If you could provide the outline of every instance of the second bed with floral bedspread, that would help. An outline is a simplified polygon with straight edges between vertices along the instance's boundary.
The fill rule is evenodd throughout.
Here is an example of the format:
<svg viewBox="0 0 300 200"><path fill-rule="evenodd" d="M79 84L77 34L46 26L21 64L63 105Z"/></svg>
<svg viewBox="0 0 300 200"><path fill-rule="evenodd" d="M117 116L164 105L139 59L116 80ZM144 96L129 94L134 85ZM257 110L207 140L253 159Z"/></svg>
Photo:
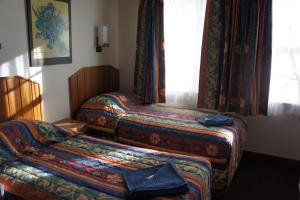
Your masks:
<svg viewBox="0 0 300 200"><path fill-rule="evenodd" d="M195 118L201 116L206 116L210 114L216 113L216 111L203 109L195 110L181 109L169 107L163 104L140 105L131 94L119 92L100 94L84 103L77 115L77 119L81 120L94 125L105 131L107 130L116 137L118 141L131 145L172 152L189 155L194 155L206 157L211 161L213 169L213 180L212 189L219 191L223 191L229 184L239 163L245 141L246 131L246 124L238 115L231 113L225 113L232 118L234 122L232 126L221 126L207 127L198 123Z"/></svg>

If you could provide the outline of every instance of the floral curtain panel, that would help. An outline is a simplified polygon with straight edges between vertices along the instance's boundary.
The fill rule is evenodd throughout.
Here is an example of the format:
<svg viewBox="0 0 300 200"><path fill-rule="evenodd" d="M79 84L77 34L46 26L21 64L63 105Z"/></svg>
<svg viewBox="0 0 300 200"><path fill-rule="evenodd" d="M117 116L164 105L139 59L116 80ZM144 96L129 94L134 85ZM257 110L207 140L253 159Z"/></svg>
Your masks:
<svg viewBox="0 0 300 200"><path fill-rule="evenodd" d="M135 93L140 101L143 103L152 103L165 102L165 66L164 43L164 7L163 0L140 0L139 11L138 23L137 36L137 48L136 52L135 73L134 87Z"/></svg>
<svg viewBox="0 0 300 200"><path fill-rule="evenodd" d="M234 111L246 115L267 114L271 63L272 27L272 0L208 0L207 5L201 60L200 77L198 106L223 111Z"/></svg>

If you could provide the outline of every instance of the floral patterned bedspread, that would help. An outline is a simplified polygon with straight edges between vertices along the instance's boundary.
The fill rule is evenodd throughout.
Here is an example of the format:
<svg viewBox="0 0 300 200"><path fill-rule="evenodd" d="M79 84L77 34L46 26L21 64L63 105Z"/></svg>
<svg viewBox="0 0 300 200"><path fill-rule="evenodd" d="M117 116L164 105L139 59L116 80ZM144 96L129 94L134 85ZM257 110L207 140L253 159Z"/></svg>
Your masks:
<svg viewBox="0 0 300 200"><path fill-rule="evenodd" d="M242 151L245 141L246 126L243 120L238 117L230 114L234 121L233 126L206 127L195 121L195 117L200 116L205 116L216 111L210 110L195 110L181 109L169 107L162 104L153 104L149 106L139 106L135 112L128 113L119 119L116 131L117 137L120 142L132 145L171 152L190 155L204 156L211 161L213 169L213 181L212 188L215 190L224 190L229 184L232 178L240 160Z"/></svg>
<svg viewBox="0 0 300 200"><path fill-rule="evenodd" d="M5 191L16 195L26 199L76 199L80 200L95 199L121 199L126 198L126 189L123 178L122 172L129 170L141 169L169 162L173 164L177 170L184 178L188 183L190 190L186 195L167 197L163 199L201 199L206 200L210 199L211 169L209 161L198 157L192 157L132 147L82 135L79 135L51 145L30 154L24 155L15 160L4 164L0 168L0 182L4 185Z"/></svg>
<svg viewBox="0 0 300 200"><path fill-rule="evenodd" d="M86 122L91 125L95 125L98 129L114 135L122 143L154 149L182 154L202 156L207 158L211 161L213 169L213 181L212 188L218 192L222 193L228 186L240 161L243 148L245 142L246 126L244 122L239 116L232 113L225 113L232 117L234 121L233 126L210 127L206 127L195 121L195 117L208 115L217 111L203 109L199 110L193 110L181 109L169 107L163 104L154 104L146 106L139 104L133 95L129 93L119 92L101 94L92 98L83 104L77 115L77 119Z"/></svg>
<svg viewBox="0 0 300 200"><path fill-rule="evenodd" d="M87 123L93 126L97 126L97 129L109 133L114 134L116 129L119 118L120 118L127 113L134 111L139 104L133 95L129 93L119 92L111 92L109 93L101 94L91 98L82 105L76 115L76 119Z"/></svg>

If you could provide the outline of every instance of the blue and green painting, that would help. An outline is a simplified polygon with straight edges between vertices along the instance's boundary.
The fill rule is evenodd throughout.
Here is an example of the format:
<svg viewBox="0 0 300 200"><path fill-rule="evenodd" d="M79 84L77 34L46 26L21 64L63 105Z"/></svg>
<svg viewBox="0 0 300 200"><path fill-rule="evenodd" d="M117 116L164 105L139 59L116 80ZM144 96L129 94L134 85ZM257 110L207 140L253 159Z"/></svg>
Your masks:
<svg viewBox="0 0 300 200"><path fill-rule="evenodd" d="M33 25L33 36L36 43L39 47L42 42L43 46L43 52L49 54L45 57L51 57L54 53L56 57L64 57L69 56L69 41L65 41L69 39L68 35L69 31L68 21L62 17L63 11L55 6L52 2L49 2L45 5L36 5L36 7L32 7L32 10L35 17L35 21Z"/></svg>

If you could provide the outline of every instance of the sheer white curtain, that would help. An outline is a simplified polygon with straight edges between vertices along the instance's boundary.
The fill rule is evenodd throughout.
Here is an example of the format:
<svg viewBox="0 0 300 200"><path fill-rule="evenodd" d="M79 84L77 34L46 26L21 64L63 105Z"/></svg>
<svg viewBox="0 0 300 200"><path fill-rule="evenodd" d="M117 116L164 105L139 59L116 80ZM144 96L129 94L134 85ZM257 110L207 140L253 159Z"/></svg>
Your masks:
<svg viewBox="0 0 300 200"><path fill-rule="evenodd" d="M268 115L288 115L295 114L299 115L300 111L300 25L299 21L300 17L300 0L273 0L273 21L272 64L271 80L270 89Z"/></svg>
<svg viewBox="0 0 300 200"><path fill-rule="evenodd" d="M200 66L201 48L205 14L206 0L164 0L164 18L165 40L165 51L166 73L166 103L169 104L189 108L197 108L198 91Z"/></svg>

